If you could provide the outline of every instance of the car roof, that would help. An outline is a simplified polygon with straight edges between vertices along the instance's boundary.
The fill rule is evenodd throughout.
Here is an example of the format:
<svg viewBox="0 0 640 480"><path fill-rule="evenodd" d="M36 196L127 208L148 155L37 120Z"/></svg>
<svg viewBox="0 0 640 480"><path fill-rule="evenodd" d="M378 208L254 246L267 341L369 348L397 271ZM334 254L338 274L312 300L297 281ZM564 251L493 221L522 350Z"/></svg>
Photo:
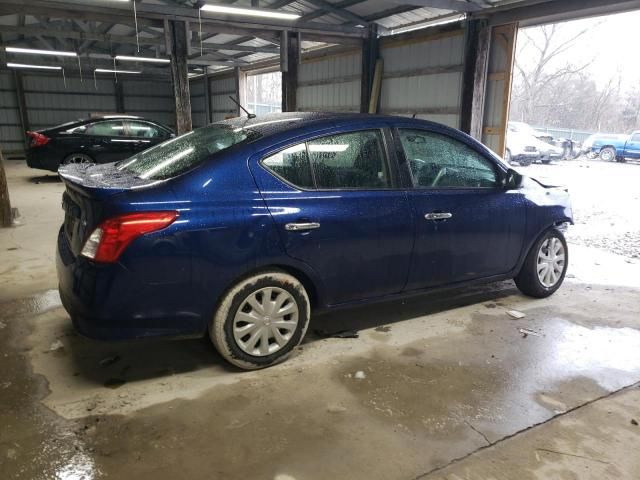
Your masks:
<svg viewBox="0 0 640 480"><path fill-rule="evenodd" d="M251 118L245 117L239 117L215 123L221 125L227 125L233 128L249 129L259 133L263 137L269 137L294 130L305 129L309 127L320 129L333 126L341 125L352 122L357 122L361 124L378 123L382 120L406 123L413 123L417 125L428 126L440 130L444 129L449 130L454 130L438 123L417 119L406 117L357 113L331 112L287 112L283 113L272 113Z"/></svg>
<svg viewBox="0 0 640 480"><path fill-rule="evenodd" d="M139 120L149 122L160 126L166 129L171 130L170 128L159 122L139 116L120 114L114 114L98 115L87 118L81 118L68 122L39 130L41 132L55 132L71 128L78 126L85 125L99 121L108 120Z"/></svg>

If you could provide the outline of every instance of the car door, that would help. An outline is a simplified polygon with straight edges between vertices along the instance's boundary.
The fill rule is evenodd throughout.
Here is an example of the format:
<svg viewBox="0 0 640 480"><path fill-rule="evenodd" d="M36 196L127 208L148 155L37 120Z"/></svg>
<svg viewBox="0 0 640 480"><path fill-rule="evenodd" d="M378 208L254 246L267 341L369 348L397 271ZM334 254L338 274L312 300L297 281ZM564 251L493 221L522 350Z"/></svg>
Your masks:
<svg viewBox="0 0 640 480"><path fill-rule="evenodd" d="M406 283L413 240L413 223L406 193L398 184L396 164L390 163L388 144L391 139L390 133L382 127L356 131L327 133L263 155L253 170L262 194L288 255L304 263L317 274L325 286L326 303L332 305L400 292Z"/></svg>
<svg viewBox="0 0 640 480"><path fill-rule="evenodd" d="M166 131L153 123L139 120L125 120L126 132L127 137L132 141L130 143L132 152L135 153L145 150L167 139L170 135Z"/></svg>
<svg viewBox="0 0 640 480"><path fill-rule="evenodd" d="M626 144L625 148L624 157L632 159L640 159L640 133L633 133L630 137Z"/></svg>
<svg viewBox="0 0 640 480"><path fill-rule="evenodd" d="M124 124L122 120L107 120L97 121L86 126L85 136L86 140L86 149L89 155L98 163L107 163L121 160L133 154L132 145L132 139L126 136Z"/></svg>
<svg viewBox="0 0 640 480"><path fill-rule="evenodd" d="M410 179L408 197L416 219L416 235L407 290L436 286L505 274L515 267L521 251L526 220L526 210L521 194L516 190L504 190L501 180L505 173L494 159L458 138L428 130L400 128L394 132L402 153L401 166Z"/></svg>

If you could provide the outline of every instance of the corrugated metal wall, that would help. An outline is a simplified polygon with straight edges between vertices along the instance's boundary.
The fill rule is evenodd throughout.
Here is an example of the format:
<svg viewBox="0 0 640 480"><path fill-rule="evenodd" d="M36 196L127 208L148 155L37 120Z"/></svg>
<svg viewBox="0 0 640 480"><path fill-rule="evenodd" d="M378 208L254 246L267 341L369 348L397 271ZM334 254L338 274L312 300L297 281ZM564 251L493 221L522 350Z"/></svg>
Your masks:
<svg viewBox="0 0 640 480"><path fill-rule="evenodd" d="M175 103L172 86L170 80L156 79L149 81L127 80L123 81L124 112L128 114L142 116L159 122L174 128L176 123L175 112Z"/></svg>
<svg viewBox="0 0 640 480"><path fill-rule="evenodd" d="M12 72L0 72L0 148L5 152L10 152L23 149L24 144L24 134L20 125L19 113L15 91L14 81Z"/></svg>
<svg viewBox="0 0 640 480"><path fill-rule="evenodd" d="M236 80L235 73L231 71L231 74L210 77L210 94L212 121L214 122L237 116L237 106L229 99L229 95L238 98L238 93L236 90Z"/></svg>
<svg viewBox="0 0 640 480"><path fill-rule="evenodd" d="M323 56L303 58L298 70L297 111L336 111L359 112L360 108L362 56L360 51L350 51Z"/></svg>
<svg viewBox="0 0 640 480"><path fill-rule="evenodd" d="M205 87L206 77L204 76L190 80L190 96L193 128L197 128L205 125L208 123L206 117L206 106Z"/></svg>
<svg viewBox="0 0 640 480"><path fill-rule="evenodd" d="M23 75L23 85L29 121L29 125L32 130L38 130L78 119L85 118L91 113L112 113L116 111L115 88L113 80L98 79L94 85L93 79L85 79L81 82L79 78L67 78L65 83L61 75L52 76L34 75Z"/></svg>
<svg viewBox="0 0 640 480"><path fill-rule="evenodd" d="M430 36L425 34L421 36L414 34L404 36L383 38L380 45L382 57L384 61L384 71L379 109L380 113L410 116L415 113L417 118L432 120L457 128L460 124L460 116L463 62L464 58L464 30L457 30Z"/></svg>

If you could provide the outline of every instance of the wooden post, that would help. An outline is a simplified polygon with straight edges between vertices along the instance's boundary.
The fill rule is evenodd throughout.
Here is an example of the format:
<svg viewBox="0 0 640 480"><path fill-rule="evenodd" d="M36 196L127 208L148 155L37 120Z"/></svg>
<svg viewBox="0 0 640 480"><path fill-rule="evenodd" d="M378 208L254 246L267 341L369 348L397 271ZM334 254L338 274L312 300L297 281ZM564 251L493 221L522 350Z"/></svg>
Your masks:
<svg viewBox="0 0 640 480"><path fill-rule="evenodd" d="M8 227L12 226L12 212L5 169L4 164L4 159L0 148L0 227Z"/></svg>
<svg viewBox="0 0 640 480"><path fill-rule="evenodd" d="M19 117L22 130L23 138L25 138L25 144L24 146L26 151L27 146L26 133L30 128L30 123L26 103L23 85L22 75L20 72L14 71L14 78L16 97L19 114Z"/></svg>
<svg viewBox="0 0 640 480"><path fill-rule="evenodd" d="M115 90L115 95L116 113L125 113L124 101L123 84L122 80L119 82L115 82L114 86Z"/></svg>
<svg viewBox="0 0 640 480"><path fill-rule="evenodd" d="M281 43L281 57L282 83L282 111L296 111L297 107L297 102L298 64L300 57L300 42L299 35L294 32L285 32L283 35L283 41L286 37L286 41Z"/></svg>
<svg viewBox="0 0 640 480"><path fill-rule="evenodd" d="M185 21L172 20L168 22L170 33L168 41L171 43L171 71L176 110L176 133L180 135L192 130L192 124L189 83L188 78L188 64L187 66L188 50L187 26Z"/></svg>
<svg viewBox="0 0 640 480"><path fill-rule="evenodd" d="M363 39L362 44L362 58L361 81L361 94L360 109L361 113L367 113L370 109L372 91L376 65L379 57L379 45L377 24L373 23L369 27L369 34L367 38Z"/></svg>
<svg viewBox="0 0 640 480"><path fill-rule="evenodd" d="M212 123L212 117L210 95L210 80L209 75L206 71L207 67L205 66L205 74L203 78L204 86L205 115L205 125Z"/></svg>
<svg viewBox="0 0 640 480"><path fill-rule="evenodd" d="M491 28L491 36L487 78L486 101L492 108L485 108L482 132L482 142L501 156L505 154L506 144L506 137L511 91L511 85L518 25L514 23ZM503 51L494 53L495 48Z"/></svg>
<svg viewBox="0 0 640 480"><path fill-rule="evenodd" d="M248 108L246 98L246 83L244 80L246 79L246 75L239 67L235 67L234 72L234 86L236 99L243 107ZM236 115L238 118L244 114L238 105L235 105Z"/></svg>
<svg viewBox="0 0 640 480"><path fill-rule="evenodd" d="M460 129L481 141L484 107L491 31L485 20L471 20L466 23L465 38L465 49L460 119Z"/></svg>

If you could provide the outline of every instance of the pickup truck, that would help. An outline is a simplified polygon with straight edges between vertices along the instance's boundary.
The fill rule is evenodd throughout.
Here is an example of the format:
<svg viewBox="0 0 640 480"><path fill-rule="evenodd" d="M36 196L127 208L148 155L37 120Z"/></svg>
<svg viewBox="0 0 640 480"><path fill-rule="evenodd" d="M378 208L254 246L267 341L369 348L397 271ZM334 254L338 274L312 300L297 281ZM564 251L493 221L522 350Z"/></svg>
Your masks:
<svg viewBox="0 0 640 480"><path fill-rule="evenodd" d="M582 153L588 154L592 156L598 156L604 161L613 161L624 162L628 159L640 159L640 131L635 131L630 135L600 134L594 134L587 138L583 144Z"/></svg>

